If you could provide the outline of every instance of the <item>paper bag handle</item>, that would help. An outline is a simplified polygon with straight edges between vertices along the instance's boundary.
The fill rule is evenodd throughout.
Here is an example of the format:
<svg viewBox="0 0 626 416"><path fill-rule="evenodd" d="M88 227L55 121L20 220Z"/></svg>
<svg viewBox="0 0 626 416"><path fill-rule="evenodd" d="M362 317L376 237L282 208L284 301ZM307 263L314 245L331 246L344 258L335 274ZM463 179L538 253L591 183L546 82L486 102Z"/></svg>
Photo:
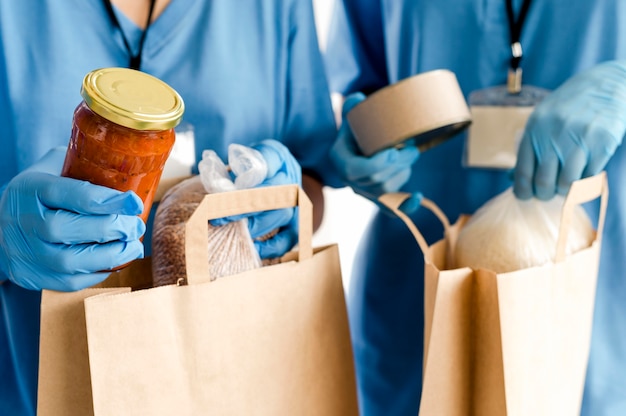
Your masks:
<svg viewBox="0 0 626 416"><path fill-rule="evenodd" d="M399 209L400 205L412 194L406 193L386 193L379 197L379 202L388 208L401 219L407 226L416 240L424 256L426 262L431 262L430 252L428 248L429 246L425 239L408 215L407 215ZM422 198L421 205L431 211L441 222L444 228L444 234L447 234L450 227L450 223L448 218L438 206L432 201L426 198Z"/></svg>
<svg viewBox="0 0 626 416"><path fill-rule="evenodd" d="M570 229L575 207L583 203L591 201L599 197L601 198L597 230L596 233L596 240L600 241L603 231L608 200L608 183L605 171L597 175L579 180L572 183L565 200L562 211L556 250L555 262L560 262L564 260L566 256L566 252L567 240Z"/></svg>
<svg viewBox="0 0 626 416"><path fill-rule="evenodd" d="M564 261L567 240L575 207L583 203L591 201L599 197L601 198L601 204L596 234L598 241L602 236L608 200L608 184L605 171L594 176L573 182L564 202L556 250L555 262ZM388 193L379 197L379 201L403 220L417 241L424 255L426 261L431 261L427 242L412 221L406 214L399 210L399 206L411 195L407 193ZM441 221L447 234L451 224L446 216L433 201L423 198L421 205L434 213Z"/></svg>
<svg viewBox="0 0 626 416"><path fill-rule="evenodd" d="M187 284L196 284L210 281L210 274L208 250L207 225L209 220L235 215L285 208L298 207L298 234L298 262L313 257L312 240L313 231L312 208L311 201L303 190L297 185L281 185L209 194L205 196L185 225L185 255L187 279Z"/></svg>

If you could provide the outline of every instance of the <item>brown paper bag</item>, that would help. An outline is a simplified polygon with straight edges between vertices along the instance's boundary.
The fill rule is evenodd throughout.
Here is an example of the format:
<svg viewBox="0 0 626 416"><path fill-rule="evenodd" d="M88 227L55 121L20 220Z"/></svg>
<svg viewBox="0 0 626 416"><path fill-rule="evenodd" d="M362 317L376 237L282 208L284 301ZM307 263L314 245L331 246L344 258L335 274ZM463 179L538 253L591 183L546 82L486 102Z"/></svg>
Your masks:
<svg viewBox="0 0 626 416"><path fill-rule="evenodd" d="M444 225L445 237L430 247L409 218L398 209L406 194L390 194L382 196L381 201L403 219L415 237L425 257L425 311L423 381L420 416L504 416L579 415L590 345L596 283L600 253L600 245L608 195L606 176L602 174L573 183L564 204L555 261L547 265L499 274L486 270L473 270L469 268L450 269L446 265L452 253L458 234L468 217L462 217L454 226L432 201L424 200L423 205L435 213ZM564 252L574 206L601 197L601 208L596 237L591 246L568 256Z"/></svg>
<svg viewBox="0 0 626 416"><path fill-rule="evenodd" d="M312 249L312 203L297 186L281 186L207 195L187 224L185 244L188 286L174 285L123 293L54 294L67 299L68 309L84 304L83 324L78 323L80 316L64 325L78 332L86 327L87 334L79 335L71 356L56 356L64 361L56 368L63 379L74 377L71 385L91 383L93 397L93 413L97 415L354 415L358 414L353 362L337 245ZM208 219L243 213L290 207L299 205L299 250L288 253L280 263L210 282L206 236ZM150 276L149 260L143 260L120 272L112 274L104 285L142 287ZM91 414L89 406L78 407L69 400L59 404L45 398L46 408L39 407L40 414ZM49 352L48 342L62 348L63 343L50 327L42 324L42 356ZM45 371L40 376L40 386L47 384L56 375ZM90 369L84 368L84 353L88 351ZM82 388L81 395L91 404L87 388ZM46 307L41 313L45 315L51 309Z"/></svg>
<svg viewBox="0 0 626 416"><path fill-rule="evenodd" d="M37 415L93 415L91 396L91 390L83 300L87 297L106 292L117 293L131 290L128 288L116 289L88 289L76 292L67 293L44 290L42 294L40 342L39 373Z"/></svg>

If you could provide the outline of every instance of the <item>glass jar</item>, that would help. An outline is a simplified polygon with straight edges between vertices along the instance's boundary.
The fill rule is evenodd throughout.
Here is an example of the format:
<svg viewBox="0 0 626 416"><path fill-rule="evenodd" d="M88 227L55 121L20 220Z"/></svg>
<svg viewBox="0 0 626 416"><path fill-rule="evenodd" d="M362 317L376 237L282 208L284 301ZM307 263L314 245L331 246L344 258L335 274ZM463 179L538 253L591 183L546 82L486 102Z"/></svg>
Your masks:
<svg viewBox="0 0 626 416"><path fill-rule="evenodd" d="M147 221L163 168L175 141L174 127L180 123L184 110L183 100L174 89L159 79L142 72L125 68L105 68L92 71L85 76L81 90L82 101L74 111L70 141L61 175L124 191L133 190L142 200L145 208L140 218Z"/></svg>

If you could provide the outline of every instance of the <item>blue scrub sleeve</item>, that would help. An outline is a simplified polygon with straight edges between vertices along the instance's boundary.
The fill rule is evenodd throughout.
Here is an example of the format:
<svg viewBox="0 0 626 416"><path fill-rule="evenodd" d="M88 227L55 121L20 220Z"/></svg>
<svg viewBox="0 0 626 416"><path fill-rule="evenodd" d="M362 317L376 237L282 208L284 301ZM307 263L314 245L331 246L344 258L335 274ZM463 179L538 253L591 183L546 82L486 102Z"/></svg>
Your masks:
<svg viewBox="0 0 626 416"><path fill-rule="evenodd" d="M382 6L380 0L337 0L335 6L329 29L327 50L325 54L326 71L329 75L331 91L340 93L344 96L359 91L368 94L377 90L388 84L388 74L386 64L384 35L382 18Z"/></svg>
<svg viewBox="0 0 626 416"><path fill-rule="evenodd" d="M2 272L0 270L0 285L4 283L4 282L8 280L8 276L7 276ZM8 183L6 183L0 187L0 199L1 199L7 187Z"/></svg>
<svg viewBox="0 0 626 416"><path fill-rule="evenodd" d="M304 173L316 177L326 185L334 187L343 186L329 158L330 149L335 140L337 131L331 104L329 90L317 36L312 6L311 2L304 2L297 0L292 5L291 16L288 73L288 112L282 135L282 141L290 150L300 164Z"/></svg>

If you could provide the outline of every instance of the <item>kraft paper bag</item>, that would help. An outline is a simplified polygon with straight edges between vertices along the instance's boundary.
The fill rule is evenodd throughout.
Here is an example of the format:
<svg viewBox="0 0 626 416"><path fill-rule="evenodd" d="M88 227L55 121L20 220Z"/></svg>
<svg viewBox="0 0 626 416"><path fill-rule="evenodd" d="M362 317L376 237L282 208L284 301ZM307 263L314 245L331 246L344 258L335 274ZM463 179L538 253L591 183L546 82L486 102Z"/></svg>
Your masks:
<svg viewBox="0 0 626 416"><path fill-rule="evenodd" d="M358 415L353 360L337 245L312 248L312 205L306 194L295 185L262 188L207 195L186 224L185 248L187 275L187 285L173 285L126 292L87 293L75 296L84 299L85 339L80 339L82 352L88 352L89 369L84 369L84 360L80 360L82 379L89 373L94 415ZM207 221L213 218L295 206L299 207L299 248L289 253L277 264L210 281L207 245ZM149 258L111 275L106 284L145 287L146 275L150 276ZM66 407L64 411L49 414L91 414ZM74 360L65 357L65 363L71 366Z"/></svg>
<svg viewBox="0 0 626 416"><path fill-rule="evenodd" d="M384 194L379 200L403 219L416 239L425 257L424 297L425 311L423 381L420 415L475 416L540 416L544 415L577 416L580 412L590 344L596 284L600 254L600 245L608 196L607 177L603 174L575 182L568 193L563 208L555 261L547 265L498 274L488 270L448 267L459 231L469 217L463 215L453 226L433 201L425 200L421 204L435 213L444 226L445 234L443 239L430 246L409 218L398 209L407 194ZM564 254L574 206L599 198L602 202L595 240L589 247L568 256Z"/></svg>
<svg viewBox="0 0 626 416"><path fill-rule="evenodd" d="M129 292L130 288L119 288L117 289L88 289L76 292L67 293L44 290L42 294L41 311L40 348L37 414L42 416L51 415L89 415L93 413L87 346L85 319L83 301L87 297L108 292L112 293Z"/></svg>
<svg viewBox="0 0 626 416"><path fill-rule="evenodd" d="M128 269L110 275L104 282L91 288L73 292L60 292L45 290L42 293L41 307L37 415L41 416L72 415L93 415L93 408L84 305L84 299L104 293L124 293L134 289L147 288L152 284L150 260L135 261Z"/></svg>

